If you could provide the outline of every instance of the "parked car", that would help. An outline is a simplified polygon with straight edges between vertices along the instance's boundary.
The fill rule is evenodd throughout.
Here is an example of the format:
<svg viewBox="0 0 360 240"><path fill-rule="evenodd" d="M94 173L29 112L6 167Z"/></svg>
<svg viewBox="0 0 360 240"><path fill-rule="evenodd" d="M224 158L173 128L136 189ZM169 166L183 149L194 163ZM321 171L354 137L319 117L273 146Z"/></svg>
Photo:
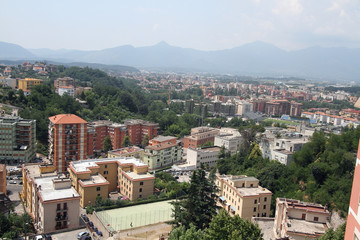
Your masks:
<svg viewBox="0 0 360 240"><path fill-rule="evenodd" d="M16 181L15 180L11 180L10 179L9 184L16 184Z"/></svg>
<svg viewBox="0 0 360 240"><path fill-rule="evenodd" d="M45 240L45 238L41 235L37 235L37 237L36 235L34 239L37 240Z"/></svg>
<svg viewBox="0 0 360 240"><path fill-rule="evenodd" d="M81 214L82 219L86 222L90 221L89 220L89 218L85 215L87 214Z"/></svg>
<svg viewBox="0 0 360 240"><path fill-rule="evenodd" d="M78 240L80 240L91 239L90 234L89 232L85 231L81 232L80 232L77 237Z"/></svg>
<svg viewBox="0 0 360 240"><path fill-rule="evenodd" d="M51 235L47 234L44 234L43 236L45 240L52 240L52 239Z"/></svg>

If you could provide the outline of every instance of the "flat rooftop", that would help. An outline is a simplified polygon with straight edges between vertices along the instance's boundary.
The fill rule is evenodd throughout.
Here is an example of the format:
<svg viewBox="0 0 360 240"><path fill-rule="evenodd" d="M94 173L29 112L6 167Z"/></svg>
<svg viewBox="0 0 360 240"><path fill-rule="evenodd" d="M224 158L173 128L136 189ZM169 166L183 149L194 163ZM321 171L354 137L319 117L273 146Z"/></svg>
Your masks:
<svg viewBox="0 0 360 240"><path fill-rule="evenodd" d="M39 189L39 193L43 201L48 201L61 199L78 197L80 196L73 187L59 189L55 189L53 183L53 179L58 179L58 177L56 176L46 176L48 177L43 177L35 178L34 182L35 182L36 185L42 189Z"/></svg>
<svg viewBox="0 0 360 240"><path fill-rule="evenodd" d="M287 232L288 234L295 233L312 235L319 234L324 234L328 228L324 223L309 222L304 220L294 219L287 218Z"/></svg>
<svg viewBox="0 0 360 240"><path fill-rule="evenodd" d="M99 174L97 175L91 175L89 179L82 179L80 180L81 184L81 185L88 186L94 185L97 184L106 184L110 183L101 175Z"/></svg>
<svg viewBox="0 0 360 240"><path fill-rule="evenodd" d="M252 218L252 222L253 222L258 225L261 230L261 231L263 234L263 239L266 240L270 240L275 239L273 232L274 231L273 226L274 228L274 218L258 217L254 218Z"/></svg>
<svg viewBox="0 0 360 240"><path fill-rule="evenodd" d="M213 152L220 151L221 149L221 147L213 146L214 147L210 147L195 149L189 149L191 150L199 152Z"/></svg>
<svg viewBox="0 0 360 240"><path fill-rule="evenodd" d="M110 158L96 159L82 160L70 162L70 166L77 172L85 172L90 170L88 169L92 167L96 167L99 165L96 163L101 163L112 162L116 161L118 164L123 165L128 164L132 164L136 166L146 166L148 165L144 163L140 161L140 160L133 157L119 157L115 158Z"/></svg>
<svg viewBox="0 0 360 240"><path fill-rule="evenodd" d="M134 153L144 151L144 149L138 147L130 146L132 147L127 147L123 148L110 151L108 153L119 155L119 156L125 154Z"/></svg>
<svg viewBox="0 0 360 240"><path fill-rule="evenodd" d="M132 179L135 180L150 178L155 178L154 175L147 173L142 174L138 174L134 172L126 172L124 173Z"/></svg>
<svg viewBox="0 0 360 240"><path fill-rule="evenodd" d="M170 136L158 136L154 138L150 141L158 141L162 142L169 141L175 139L176 139L176 137Z"/></svg>
<svg viewBox="0 0 360 240"><path fill-rule="evenodd" d="M38 168L42 165L38 163L33 163L32 165L31 163L29 164L24 165L24 168L30 178L40 177L43 176L43 177L50 176L57 176L57 172L43 173L40 172L40 168Z"/></svg>
<svg viewBox="0 0 360 240"><path fill-rule="evenodd" d="M273 193L269 190L260 186L256 187L244 188L236 188L239 193L244 196L256 196L262 194L271 194Z"/></svg>
<svg viewBox="0 0 360 240"><path fill-rule="evenodd" d="M163 143L159 143L161 144L147 146L145 149L155 150L156 151L169 148L179 145L176 143L165 142Z"/></svg>

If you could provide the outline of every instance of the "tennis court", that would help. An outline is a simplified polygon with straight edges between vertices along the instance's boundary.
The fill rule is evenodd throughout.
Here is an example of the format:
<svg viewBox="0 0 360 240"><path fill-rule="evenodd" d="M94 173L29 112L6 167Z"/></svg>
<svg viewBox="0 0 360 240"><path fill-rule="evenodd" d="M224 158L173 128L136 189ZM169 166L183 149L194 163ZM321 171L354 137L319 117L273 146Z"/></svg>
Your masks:
<svg viewBox="0 0 360 240"><path fill-rule="evenodd" d="M168 221L172 219L172 205L169 203L174 200L169 200L167 201L157 202L153 203L143 204L134 206L115 209L98 212L97 211L97 215L109 231L117 231L132 228Z"/></svg>

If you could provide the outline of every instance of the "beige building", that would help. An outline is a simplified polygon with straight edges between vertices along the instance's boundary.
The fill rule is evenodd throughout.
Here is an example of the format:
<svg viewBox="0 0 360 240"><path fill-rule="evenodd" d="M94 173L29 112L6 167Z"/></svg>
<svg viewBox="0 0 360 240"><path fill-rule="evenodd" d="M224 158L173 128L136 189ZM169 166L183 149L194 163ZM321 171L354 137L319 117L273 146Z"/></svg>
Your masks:
<svg viewBox="0 0 360 240"><path fill-rule="evenodd" d="M104 199L108 198L108 194L111 192L117 191L124 196L134 201L139 198L144 198L144 199L153 194L155 176L148 173L148 166L137 159L132 157L126 158L117 158L95 159L76 161L70 162L68 170L70 174L70 179L72 180L72 184L79 193L81 197L79 206L84 207L88 205L93 204L98 196Z"/></svg>
<svg viewBox="0 0 360 240"><path fill-rule="evenodd" d="M299 240L312 239L316 239L322 236L326 231L329 227L330 217L330 212L323 206L319 204L309 203L291 199L281 198L276 198L276 209L274 225L273 231L276 239L292 239Z"/></svg>
<svg viewBox="0 0 360 240"><path fill-rule="evenodd" d="M216 162L219 158L219 154L221 150L221 147L215 147L217 146L213 147L208 147L192 149L190 147L187 151L187 164L197 166L195 167L200 167L201 163L202 164L209 167L214 167L216 166Z"/></svg>
<svg viewBox="0 0 360 240"><path fill-rule="evenodd" d="M219 189L219 205L229 212L230 215L238 215L242 218L246 219L251 220L252 217L268 217L270 214L270 209L272 194L272 192L265 188L259 186L259 180L254 177L248 177L244 175L235 176L229 175L218 175L216 179L216 184Z"/></svg>
<svg viewBox="0 0 360 240"><path fill-rule="evenodd" d="M7 173L6 166L5 164L0 164L0 192L3 192L6 196L7 194L7 182L6 177Z"/></svg>
<svg viewBox="0 0 360 240"><path fill-rule="evenodd" d="M23 184L22 197L24 200L30 214L34 221L36 229L40 232L53 232L62 229L71 229L79 227L80 196L71 185L71 180L63 175L59 175L55 172L56 168L52 165L45 165L34 163L36 164L23 164Z"/></svg>

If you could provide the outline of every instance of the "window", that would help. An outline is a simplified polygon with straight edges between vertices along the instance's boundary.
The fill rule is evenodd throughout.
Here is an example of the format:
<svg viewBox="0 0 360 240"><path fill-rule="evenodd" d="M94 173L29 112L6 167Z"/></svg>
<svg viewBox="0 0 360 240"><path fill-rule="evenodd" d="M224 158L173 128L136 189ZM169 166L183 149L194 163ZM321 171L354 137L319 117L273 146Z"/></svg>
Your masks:
<svg viewBox="0 0 360 240"><path fill-rule="evenodd" d="M266 209L266 205L265 206L264 204L263 209Z"/></svg>
<svg viewBox="0 0 360 240"><path fill-rule="evenodd" d="M140 187L139 192L142 192L142 188L141 189Z"/></svg>
<svg viewBox="0 0 360 240"><path fill-rule="evenodd" d="M242 183L242 187L245 187L245 183Z"/></svg>
<svg viewBox="0 0 360 240"><path fill-rule="evenodd" d="M57 204L57 210L60 210L61 208L61 204L59 204L61 203Z"/></svg>
<svg viewBox="0 0 360 240"><path fill-rule="evenodd" d="M305 220L306 218L306 214L302 214L302 220Z"/></svg>
<svg viewBox="0 0 360 240"><path fill-rule="evenodd" d="M100 194L97 194L97 196L100 196Z"/></svg>
<svg viewBox="0 0 360 240"><path fill-rule="evenodd" d="M67 208L67 203L64 203L63 205L63 209L66 210Z"/></svg>
<svg viewBox="0 0 360 240"><path fill-rule="evenodd" d="M140 182L141 187L144 183L145 182Z"/></svg>
<svg viewBox="0 0 360 240"><path fill-rule="evenodd" d="M97 189L95 190L100 191L101 189L101 187L97 187Z"/></svg>
<svg viewBox="0 0 360 240"><path fill-rule="evenodd" d="M107 165L105 163L105 168L107 168Z"/></svg>
<svg viewBox="0 0 360 240"><path fill-rule="evenodd" d="M254 204L257 204L257 199L255 199L254 202Z"/></svg>
<svg viewBox="0 0 360 240"><path fill-rule="evenodd" d="M142 195L139 195L139 198L142 198Z"/></svg>
<svg viewBox="0 0 360 240"><path fill-rule="evenodd" d="M254 207L253 212L256 212L256 207Z"/></svg>
<svg viewBox="0 0 360 240"><path fill-rule="evenodd" d="M264 197L264 202L268 201L267 200L267 197Z"/></svg>
<svg viewBox="0 0 360 240"><path fill-rule="evenodd" d="M108 173L108 171L104 171L104 175L107 175Z"/></svg>
<svg viewBox="0 0 360 240"><path fill-rule="evenodd" d="M318 217L314 217L314 221L317 222L319 220Z"/></svg>
<svg viewBox="0 0 360 240"><path fill-rule="evenodd" d="M250 184L250 187L253 187L253 184Z"/></svg>

